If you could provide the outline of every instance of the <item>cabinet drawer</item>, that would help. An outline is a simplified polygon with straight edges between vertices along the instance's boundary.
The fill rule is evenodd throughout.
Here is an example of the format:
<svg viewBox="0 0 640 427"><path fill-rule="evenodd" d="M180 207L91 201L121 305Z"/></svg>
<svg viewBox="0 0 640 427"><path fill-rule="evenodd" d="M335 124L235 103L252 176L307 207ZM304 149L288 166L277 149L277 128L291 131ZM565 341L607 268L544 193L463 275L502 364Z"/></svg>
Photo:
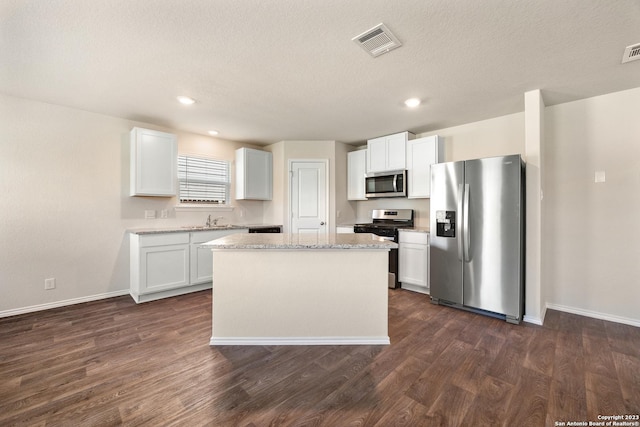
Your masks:
<svg viewBox="0 0 640 427"><path fill-rule="evenodd" d="M189 233L185 232L186 233L162 233L156 234L140 235L140 247L161 246L167 245L182 244L189 244Z"/></svg>
<svg viewBox="0 0 640 427"><path fill-rule="evenodd" d="M429 243L429 234L421 232L407 232L399 231L399 243L410 243L428 245Z"/></svg>

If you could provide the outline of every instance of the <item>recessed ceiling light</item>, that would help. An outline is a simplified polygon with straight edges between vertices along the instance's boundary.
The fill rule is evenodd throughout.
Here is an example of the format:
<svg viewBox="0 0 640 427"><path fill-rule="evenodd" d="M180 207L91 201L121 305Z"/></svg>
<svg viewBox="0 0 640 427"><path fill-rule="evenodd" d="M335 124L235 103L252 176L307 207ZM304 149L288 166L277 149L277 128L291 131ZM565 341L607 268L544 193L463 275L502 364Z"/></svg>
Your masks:
<svg viewBox="0 0 640 427"><path fill-rule="evenodd" d="M414 108L420 105L421 104L421 100L417 98L408 98L404 103L406 106L410 108Z"/></svg>
<svg viewBox="0 0 640 427"><path fill-rule="evenodd" d="M207 132L211 135L214 136L215 136L219 134L219 132L215 130L211 130Z"/></svg>
<svg viewBox="0 0 640 427"><path fill-rule="evenodd" d="M192 98L187 96L177 96L177 100L181 103L185 105L190 105L195 103L195 99Z"/></svg>

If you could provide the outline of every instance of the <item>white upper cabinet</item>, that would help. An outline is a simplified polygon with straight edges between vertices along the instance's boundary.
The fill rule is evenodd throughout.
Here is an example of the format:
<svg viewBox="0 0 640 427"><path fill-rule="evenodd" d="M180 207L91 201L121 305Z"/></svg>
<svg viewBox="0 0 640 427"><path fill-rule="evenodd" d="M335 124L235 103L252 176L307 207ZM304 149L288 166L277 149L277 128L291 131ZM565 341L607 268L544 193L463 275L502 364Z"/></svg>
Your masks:
<svg viewBox="0 0 640 427"><path fill-rule="evenodd" d="M380 137L368 141L367 148L367 172L373 172L386 170L388 161L387 156L387 146L386 137Z"/></svg>
<svg viewBox="0 0 640 427"><path fill-rule="evenodd" d="M408 141L414 139L415 135L409 132L403 132L401 133L385 136L369 140L367 147L367 173L401 170L406 169L406 146Z"/></svg>
<svg viewBox="0 0 640 427"><path fill-rule="evenodd" d="M236 149L236 200L272 200L272 152L246 148Z"/></svg>
<svg viewBox="0 0 640 427"><path fill-rule="evenodd" d="M140 128L133 128L130 133L130 196L161 196L168 197L175 196L177 191L177 138L173 134Z"/></svg>
<svg viewBox="0 0 640 427"><path fill-rule="evenodd" d="M368 150L356 150L348 153L348 161L347 165L348 171L348 185L347 192L348 200L366 200L365 193L366 156Z"/></svg>
<svg viewBox="0 0 640 427"><path fill-rule="evenodd" d="M444 155L443 138L439 136L431 136L412 140L407 143L407 180L408 198L430 198L431 165L443 161Z"/></svg>

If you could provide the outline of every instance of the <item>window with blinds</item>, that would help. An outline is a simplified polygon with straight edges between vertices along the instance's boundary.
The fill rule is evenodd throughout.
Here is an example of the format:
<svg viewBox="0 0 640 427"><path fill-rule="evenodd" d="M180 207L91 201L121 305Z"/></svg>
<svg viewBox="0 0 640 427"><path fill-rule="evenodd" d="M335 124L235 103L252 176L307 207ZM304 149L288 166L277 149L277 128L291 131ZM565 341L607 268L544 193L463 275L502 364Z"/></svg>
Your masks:
<svg viewBox="0 0 640 427"><path fill-rule="evenodd" d="M228 196L230 184L229 173L229 162L227 161L196 157L188 156L178 156L179 203L200 204L226 204L228 200Z"/></svg>

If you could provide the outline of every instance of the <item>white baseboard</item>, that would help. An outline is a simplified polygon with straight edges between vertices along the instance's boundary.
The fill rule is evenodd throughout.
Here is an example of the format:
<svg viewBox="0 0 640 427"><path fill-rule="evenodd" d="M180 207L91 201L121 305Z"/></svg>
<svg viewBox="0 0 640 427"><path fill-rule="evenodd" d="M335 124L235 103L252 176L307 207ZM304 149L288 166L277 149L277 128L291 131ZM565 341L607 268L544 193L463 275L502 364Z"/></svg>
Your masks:
<svg viewBox="0 0 640 427"><path fill-rule="evenodd" d="M429 295L430 291L430 289L423 286L411 284L409 283L401 283L401 288L407 290L423 294Z"/></svg>
<svg viewBox="0 0 640 427"><path fill-rule="evenodd" d="M543 325L543 320L540 318L532 316L525 315L523 318L523 321L529 323L539 325Z"/></svg>
<svg viewBox="0 0 640 427"><path fill-rule="evenodd" d="M223 345L263 345L267 346L272 345L390 345L390 340L388 336L386 337L211 337L210 346Z"/></svg>
<svg viewBox="0 0 640 427"><path fill-rule="evenodd" d="M523 317L523 321L529 323L539 325L543 325L544 323L544 319L546 315L547 308L545 306L539 316L525 315Z"/></svg>
<svg viewBox="0 0 640 427"><path fill-rule="evenodd" d="M557 304L553 304L547 303L546 308L579 315L613 322L625 324L633 326L640 327L640 320L604 313L588 310L572 307Z"/></svg>
<svg viewBox="0 0 640 427"><path fill-rule="evenodd" d="M207 282L207 283L178 288L160 292L156 292L145 294L137 294L130 292L132 297L136 303L141 303L153 301L166 298L185 294L209 289L212 289L212 282Z"/></svg>
<svg viewBox="0 0 640 427"><path fill-rule="evenodd" d="M116 291L100 294L65 300L31 306L15 309L0 311L0 318L13 316L21 314L29 313L72 305L82 303L115 297L121 296L129 294L129 289Z"/></svg>

